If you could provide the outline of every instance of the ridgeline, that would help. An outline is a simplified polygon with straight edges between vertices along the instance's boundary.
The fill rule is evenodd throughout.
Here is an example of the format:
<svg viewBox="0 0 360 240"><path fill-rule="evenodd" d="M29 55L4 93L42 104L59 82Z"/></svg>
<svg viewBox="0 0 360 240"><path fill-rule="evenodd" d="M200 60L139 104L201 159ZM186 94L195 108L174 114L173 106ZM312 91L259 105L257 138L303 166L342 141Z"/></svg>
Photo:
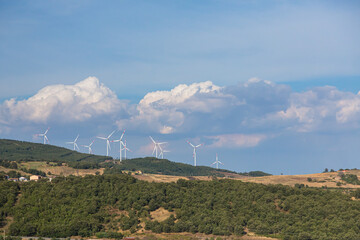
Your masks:
<svg viewBox="0 0 360 240"><path fill-rule="evenodd" d="M120 163L114 164L111 157L101 156L82 153L65 148L47 144L43 144L11 140L0 139L0 162L4 167L4 162L6 162L6 167L11 166L11 162L21 163L22 162L46 162L57 163L58 165L65 164L70 167L78 169L94 169L105 168L105 173L120 173L123 171L141 171L144 173L180 176L216 176L220 177L227 173L236 174L236 172L222 169L217 169L204 166L199 166L195 167L191 165L182 163L174 162L164 159L159 159L151 157L130 159L124 160ZM259 171L254 171L247 173L239 173L240 175L253 176L268 176L269 174Z"/></svg>

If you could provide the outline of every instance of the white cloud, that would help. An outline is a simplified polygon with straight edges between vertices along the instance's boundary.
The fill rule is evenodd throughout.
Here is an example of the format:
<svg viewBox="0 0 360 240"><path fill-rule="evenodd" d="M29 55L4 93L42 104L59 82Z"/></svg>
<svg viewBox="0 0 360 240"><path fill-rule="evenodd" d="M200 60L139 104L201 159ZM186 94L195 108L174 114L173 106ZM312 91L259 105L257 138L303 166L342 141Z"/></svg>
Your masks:
<svg viewBox="0 0 360 240"><path fill-rule="evenodd" d="M261 134L252 134L248 135L242 134L226 134L222 135L212 136L207 137L214 140L214 142L209 146L218 148L219 147L223 148L223 147L227 148L248 147L253 147L258 145L259 143L267 138L265 135Z"/></svg>
<svg viewBox="0 0 360 240"><path fill-rule="evenodd" d="M45 123L51 120L63 122L84 121L100 115L116 114L126 109L126 103L118 99L115 93L101 83L94 77L90 77L74 85L50 85L40 90L37 94L25 100L18 101L15 99L11 99L4 102L1 106L1 112L4 113L3 118L6 122L25 121L39 123Z"/></svg>
<svg viewBox="0 0 360 240"><path fill-rule="evenodd" d="M211 81L196 83L190 85L182 84L177 86L169 91L159 91L148 93L144 97L139 103L136 109L136 113L129 119L122 119L117 122L120 128L127 127L152 129L152 131L167 134L177 132L180 127L184 125L191 115L199 113L202 114L212 114L219 109L229 107L232 105L240 104L235 97L229 94L225 94L221 91L221 87L214 85Z"/></svg>
<svg viewBox="0 0 360 240"><path fill-rule="evenodd" d="M130 105L124 100L119 100L115 93L101 83L94 77L90 77L74 85L53 85L45 87L32 97L19 101L12 99L5 101L0 107L0 131L8 132L14 125L40 123L76 123L81 122L92 123L102 119L111 125L115 122L119 129L127 129L137 133L182 134L192 138L202 136L212 136L214 147L227 145L235 147L243 146L248 147L255 146L272 134L278 134L286 131L299 132L332 131L346 128L351 129L360 127L358 123L360 119L360 94L340 91L334 87L327 86L314 88L304 92L292 92L289 86L277 84L255 78L235 86L220 87L209 81L187 85L181 84L168 91L157 91L148 93L140 100L138 104Z"/></svg>

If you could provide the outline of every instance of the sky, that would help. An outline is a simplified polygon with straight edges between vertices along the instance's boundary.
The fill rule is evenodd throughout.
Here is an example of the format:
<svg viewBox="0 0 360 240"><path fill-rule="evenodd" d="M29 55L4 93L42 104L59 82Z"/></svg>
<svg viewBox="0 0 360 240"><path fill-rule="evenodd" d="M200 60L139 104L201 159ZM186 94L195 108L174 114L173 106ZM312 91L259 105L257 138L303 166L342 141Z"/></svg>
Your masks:
<svg viewBox="0 0 360 240"><path fill-rule="evenodd" d="M186 141L204 145L197 149L198 165L210 166L217 152L223 168L239 172L260 170L274 174L302 174L320 172L326 169L359 168L360 108L360 1L288 1L284 0L262 1L203 0L106 1L93 0L85 1L0 1L0 138L42 142L35 134L50 129L47 135L51 144L72 148L64 142L73 141L79 133L78 145L83 153L87 150L80 145L87 145L95 139L93 149L96 154L106 155L106 143L96 136L106 136L116 129L112 139L118 139L124 129L130 158L151 156L153 147L149 136L165 144L165 159L192 164L192 148ZM119 144L112 144L111 155L118 158Z"/></svg>

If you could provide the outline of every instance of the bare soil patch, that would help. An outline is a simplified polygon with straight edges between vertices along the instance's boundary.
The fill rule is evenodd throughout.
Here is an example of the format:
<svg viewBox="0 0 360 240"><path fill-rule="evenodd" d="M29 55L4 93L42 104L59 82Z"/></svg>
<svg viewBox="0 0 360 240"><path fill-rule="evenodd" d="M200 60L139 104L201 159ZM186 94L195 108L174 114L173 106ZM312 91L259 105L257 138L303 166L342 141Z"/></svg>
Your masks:
<svg viewBox="0 0 360 240"><path fill-rule="evenodd" d="M160 207L160 208L154 211L150 212L150 213L152 220L157 220L155 221L161 222L165 220L171 216L171 215L175 215L175 213L174 212L170 212L162 207Z"/></svg>

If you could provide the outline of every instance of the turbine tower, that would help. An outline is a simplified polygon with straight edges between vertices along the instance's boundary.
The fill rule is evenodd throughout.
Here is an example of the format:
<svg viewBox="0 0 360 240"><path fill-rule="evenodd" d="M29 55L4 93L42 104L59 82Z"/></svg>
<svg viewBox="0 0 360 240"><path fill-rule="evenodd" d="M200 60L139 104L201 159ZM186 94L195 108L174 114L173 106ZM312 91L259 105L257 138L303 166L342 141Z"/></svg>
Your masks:
<svg viewBox="0 0 360 240"><path fill-rule="evenodd" d="M76 139L72 142L66 142L66 144L73 144L73 149L75 152L76 149L79 150L79 148L76 142L77 142L79 135L77 135Z"/></svg>
<svg viewBox="0 0 360 240"><path fill-rule="evenodd" d="M162 153L162 150L160 146L162 144L168 143L166 142L160 142L160 143L155 141L151 136L149 136L151 140L154 144L154 147L152 155L154 155L155 152L155 157L157 158L162 154L160 153L160 155L158 155L158 148Z"/></svg>
<svg viewBox="0 0 360 240"><path fill-rule="evenodd" d="M122 160L122 152L124 149L121 147L125 144L122 142L122 139L124 135L126 130L124 130L120 138L121 139L110 141L113 142L119 142L120 147L120 151L118 152L120 152L120 156L119 157L121 163ZM126 151L125 150L125 155L126 155Z"/></svg>
<svg viewBox="0 0 360 240"><path fill-rule="evenodd" d="M104 138L106 137L96 137L103 140L106 140L106 148L107 152L106 156L109 156L109 149L111 150L109 138L113 135L116 130L115 130L109 135L107 136L109 137Z"/></svg>
<svg viewBox="0 0 360 240"><path fill-rule="evenodd" d="M95 140L94 140L88 145L80 145L86 148L88 148L89 151L88 152L89 154L93 154L92 149L91 147Z"/></svg>
<svg viewBox="0 0 360 240"><path fill-rule="evenodd" d="M43 136L43 144L46 144L46 142L49 143L49 141L46 135L50 128L49 126L46 131L44 133L40 134L35 134L36 138L37 137Z"/></svg>
<svg viewBox="0 0 360 240"><path fill-rule="evenodd" d="M216 164L216 169L218 169L218 167L219 163L223 165L225 165L223 163L218 160L218 155L216 152L216 161L209 166Z"/></svg>
<svg viewBox="0 0 360 240"><path fill-rule="evenodd" d="M127 148L126 139L124 142L126 143L122 143L123 147L123 149L121 150L123 150L125 154L124 155L125 159L127 159L126 153L127 151L131 151L131 150Z"/></svg>
<svg viewBox="0 0 360 240"><path fill-rule="evenodd" d="M194 162L194 166L196 166L196 159L197 161L196 156L196 149L201 146L204 144L202 144L196 145L196 146L191 143L192 142L187 141L188 144L192 147L193 147L193 154Z"/></svg>
<svg viewBox="0 0 360 240"><path fill-rule="evenodd" d="M159 148L160 152L159 156L162 160L164 158L164 154L165 152L169 152L171 151L163 150L161 146L159 144Z"/></svg>

